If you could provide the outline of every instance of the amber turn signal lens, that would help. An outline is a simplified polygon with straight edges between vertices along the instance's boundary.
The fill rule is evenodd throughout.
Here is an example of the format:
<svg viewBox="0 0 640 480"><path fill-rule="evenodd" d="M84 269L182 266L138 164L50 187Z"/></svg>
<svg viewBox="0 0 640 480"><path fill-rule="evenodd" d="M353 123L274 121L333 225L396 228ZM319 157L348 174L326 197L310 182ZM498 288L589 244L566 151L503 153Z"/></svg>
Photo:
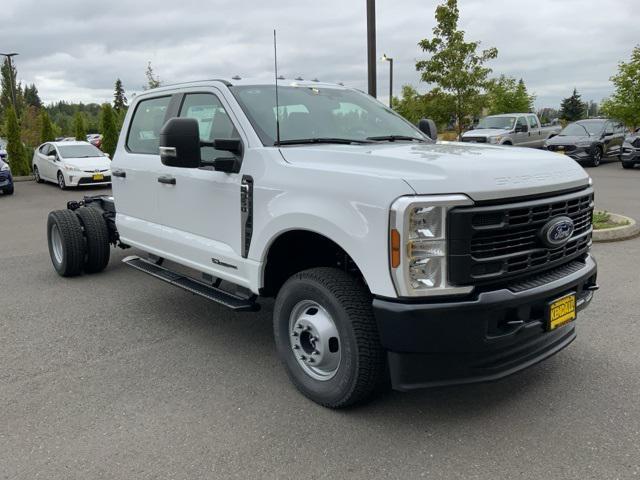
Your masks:
<svg viewBox="0 0 640 480"><path fill-rule="evenodd" d="M397 268L400 264L401 254L400 247L401 241L399 232L395 229L390 230L390 256L391 268Z"/></svg>

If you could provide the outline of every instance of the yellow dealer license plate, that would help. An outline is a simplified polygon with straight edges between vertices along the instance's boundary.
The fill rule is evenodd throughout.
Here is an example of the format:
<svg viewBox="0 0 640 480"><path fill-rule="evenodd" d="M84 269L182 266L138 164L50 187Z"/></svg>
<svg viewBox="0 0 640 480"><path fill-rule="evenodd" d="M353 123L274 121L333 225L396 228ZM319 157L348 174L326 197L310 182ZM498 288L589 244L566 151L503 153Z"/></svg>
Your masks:
<svg viewBox="0 0 640 480"><path fill-rule="evenodd" d="M94 181L100 181L104 179L104 175L100 173L96 174L94 174L92 178L93 178Z"/></svg>
<svg viewBox="0 0 640 480"><path fill-rule="evenodd" d="M570 322L576 319L576 296L572 293L551 302L549 306L549 318L548 329L553 330Z"/></svg>

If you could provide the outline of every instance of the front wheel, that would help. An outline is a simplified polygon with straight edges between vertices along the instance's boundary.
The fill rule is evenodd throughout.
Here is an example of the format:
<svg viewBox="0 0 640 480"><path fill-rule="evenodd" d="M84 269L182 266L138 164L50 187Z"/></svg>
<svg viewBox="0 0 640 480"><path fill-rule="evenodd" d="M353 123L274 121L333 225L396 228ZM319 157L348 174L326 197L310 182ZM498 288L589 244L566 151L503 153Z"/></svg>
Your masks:
<svg viewBox="0 0 640 480"><path fill-rule="evenodd" d="M3 193L6 195L12 195L14 192L14 185L12 184L11 186L7 187L3 190Z"/></svg>
<svg viewBox="0 0 640 480"><path fill-rule="evenodd" d="M59 185L60 189L65 190L66 188L66 184L63 173L62 172L58 172L57 178L58 182L58 187Z"/></svg>
<svg viewBox="0 0 640 480"><path fill-rule="evenodd" d="M625 161L621 162L623 168L626 169L633 169L635 165L635 163L629 162L623 162Z"/></svg>
<svg viewBox="0 0 640 480"><path fill-rule="evenodd" d="M38 167L35 165L34 164L33 169L34 176L36 183L42 183L44 182L40 176Z"/></svg>
<svg viewBox="0 0 640 480"><path fill-rule="evenodd" d="M592 153L591 160L589 164L589 166L593 167L597 167L600 165L602 158L603 152L601 148L599 147L595 147Z"/></svg>
<svg viewBox="0 0 640 480"><path fill-rule="evenodd" d="M341 408L368 400L385 378L385 356L380 341L371 305L371 296L362 281L338 269L321 267L297 273L286 282L278 294L274 308L274 331L277 351L293 383L306 396L317 403L330 408Z"/></svg>

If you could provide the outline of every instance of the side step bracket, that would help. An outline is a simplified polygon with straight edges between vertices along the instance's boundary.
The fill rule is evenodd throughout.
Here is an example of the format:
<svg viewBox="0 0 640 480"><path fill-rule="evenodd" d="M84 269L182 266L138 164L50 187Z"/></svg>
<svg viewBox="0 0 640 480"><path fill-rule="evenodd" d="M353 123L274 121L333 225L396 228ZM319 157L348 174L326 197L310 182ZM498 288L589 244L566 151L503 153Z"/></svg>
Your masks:
<svg viewBox="0 0 640 480"><path fill-rule="evenodd" d="M130 256L123 259L123 263L129 266L182 289L223 305L237 311L255 311L259 310L260 306L255 300L255 296L248 298L244 298L207 284L194 279L137 256Z"/></svg>

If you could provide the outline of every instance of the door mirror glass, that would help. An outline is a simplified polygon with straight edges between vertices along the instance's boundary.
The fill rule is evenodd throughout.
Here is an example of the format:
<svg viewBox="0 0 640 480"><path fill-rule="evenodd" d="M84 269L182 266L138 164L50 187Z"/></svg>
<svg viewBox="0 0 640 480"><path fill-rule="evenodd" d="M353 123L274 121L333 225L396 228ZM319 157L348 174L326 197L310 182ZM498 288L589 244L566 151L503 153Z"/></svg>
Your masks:
<svg viewBox="0 0 640 480"><path fill-rule="evenodd" d="M160 131L159 140L159 146L161 162L167 166L186 168L198 168L201 163L199 127L197 120L190 118L179 118L175 117L168 120L164 125Z"/></svg>
<svg viewBox="0 0 640 480"><path fill-rule="evenodd" d="M418 126L419 130L425 134L430 138L435 141L437 140L437 128L435 122L430 119L424 118L419 121Z"/></svg>

